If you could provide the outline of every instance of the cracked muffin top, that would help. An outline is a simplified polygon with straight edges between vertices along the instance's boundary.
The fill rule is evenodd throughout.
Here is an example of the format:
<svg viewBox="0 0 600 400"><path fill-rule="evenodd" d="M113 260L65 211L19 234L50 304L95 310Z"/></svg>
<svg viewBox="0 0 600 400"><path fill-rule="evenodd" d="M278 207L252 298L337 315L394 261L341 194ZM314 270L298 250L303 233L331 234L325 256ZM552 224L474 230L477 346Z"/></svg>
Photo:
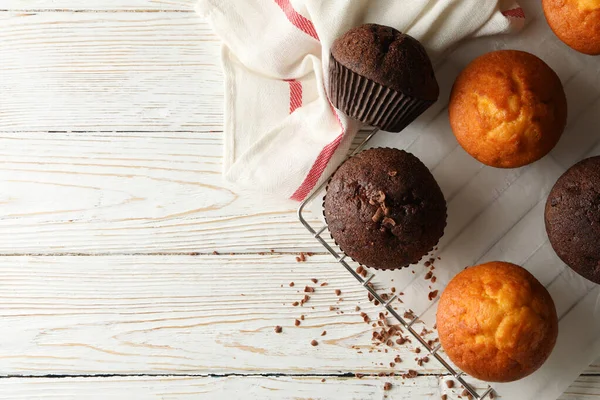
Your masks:
<svg viewBox="0 0 600 400"><path fill-rule="evenodd" d="M583 160L572 167L559 178L548 197L545 210L545 217L546 229L552 246L559 257L573 270L592 282L600 284L600 219L600 155Z"/></svg>
<svg viewBox="0 0 600 400"><path fill-rule="evenodd" d="M354 72L386 87L392 88L396 91L421 99L435 101L439 95L439 87L436 80L431 62L424 47L414 38L391 27L375 24L364 24L350 30L334 41L331 50L331 55L340 63Z"/></svg>
<svg viewBox="0 0 600 400"><path fill-rule="evenodd" d="M489 53L477 58L464 69L456 80L452 89L449 107L450 124L458 142L470 155L486 165L502 168L514 168L524 166L540 159L552 150L559 140L566 124L567 114L567 102L561 81L554 71L543 61L530 53L511 50L503 50Z"/></svg>
<svg viewBox="0 0 600 400"><path fill-rule="evenodd" d="M328 186L324 204L324 212L332 237L344 252L360 264L378 269L397 269L416 263L436 245L443 234L446 223L446 201L436 181L425 165L415 156L402 150L387 148L376 148L364 151L344 162L333 176Z"/></svg>
<svg viewBox="0 0 600 400"><path fill-rule="evenodd" d="M461 369L473 377L486 381L507 382L518 380L532 373L542 366L553 350L558 334L558 321L554 302L546 289L535 277L522 267L507 262L492 262L468 268L454 277L443 292L439 302L437 314L437 327L442 347L452 361Z"/></svg>
<svg viewBox="0 0 600 400"><path fill-rule="evenodd" d="M600 55L600 0L543 0L542 3L545 16L550 27L560 40L572 48L582 53L592 55Z"/></svg>

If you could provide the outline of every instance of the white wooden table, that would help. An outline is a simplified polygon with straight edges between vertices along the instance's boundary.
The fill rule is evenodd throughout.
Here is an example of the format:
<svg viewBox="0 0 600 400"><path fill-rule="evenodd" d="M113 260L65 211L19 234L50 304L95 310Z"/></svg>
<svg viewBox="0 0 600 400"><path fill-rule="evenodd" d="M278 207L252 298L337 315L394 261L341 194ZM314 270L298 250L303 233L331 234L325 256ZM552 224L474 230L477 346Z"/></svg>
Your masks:
<svg viewBox="0 0 600 400"><path fill-rule="evenodd" d="M355 310L356 304L376 315L360 287L306 233L295 217L295 203L281 202L233 189L221 179L223 81L218 60L219 43L209 27L194 14L191 0L0 0L0 338L0 398L96 398L100 399L173 398L351 398L438 399L446 390L444 371L433 362L415 367L413 346L396 346L392 352L407 360L390 369L390 354L369 352L372 331ZM561 399L600 398L600 362L587 368ZM290 306L312 277L326 283L303 308ZM402 372L409 367L420 372L416 379L377 377L377 373ZM315 252L304 264L295 261L299 252ZM339 310L329 310L337 300L334 289L343 291ZM306 316L298 328L293 323L302 313ZM390 391L382 390L386 381L394 383ZM276 325L284 327L281 335L273 332ZM357 379L355 373L373 375Z"/></svg>

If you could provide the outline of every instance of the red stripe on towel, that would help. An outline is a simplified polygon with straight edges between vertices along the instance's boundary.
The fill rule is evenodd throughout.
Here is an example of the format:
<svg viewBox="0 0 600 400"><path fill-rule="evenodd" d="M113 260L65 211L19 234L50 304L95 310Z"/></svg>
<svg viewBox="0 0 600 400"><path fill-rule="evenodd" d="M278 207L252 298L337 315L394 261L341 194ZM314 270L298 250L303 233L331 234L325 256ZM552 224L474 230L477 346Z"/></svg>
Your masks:
<svg viewBox="0 0 600 400"><path fill-rule="evenodd" d="M523 9L519 7L520 8L509 9L511 10L502 11L502 14L507 17L520 18L524 18L526 17Z"/></svg>
<svg viewBox="0 0 600 400"><path fill-rule="evenodd" d="M274 0L276 4L280 7L290 22L299 29L319 41L319 38L315 28L311 21L306 18L296 11L293 7L289 0Z"/></svg>
<svg viewBox="0 0 600 400"><path fill-rule="evenodd" d="M303 94L302 83L294 79L290 79L285 81L288 82L290 91L290 106L289 110L290 114L294 112L297 108L302 107L302 98Z"/></svg>

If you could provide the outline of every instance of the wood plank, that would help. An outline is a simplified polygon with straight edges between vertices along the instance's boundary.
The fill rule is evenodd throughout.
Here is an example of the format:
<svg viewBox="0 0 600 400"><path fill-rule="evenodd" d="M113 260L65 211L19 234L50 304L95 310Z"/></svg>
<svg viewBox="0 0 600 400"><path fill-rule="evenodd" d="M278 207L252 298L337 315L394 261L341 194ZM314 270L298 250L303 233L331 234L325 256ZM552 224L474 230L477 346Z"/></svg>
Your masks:
<svg viewBox="0 0 600 400"><path fill-rule="evenodd" d="M328 256L313 256L303 263L296 262L294 255L273 255L201 256L88 256L0 257L0 317L4 322L0 327L0 375L193 373L198 374L255 373L317 374L400 372L413 368L426 373L442 373L441 367L432 361L420 367L416 365L415 346L411 344L387 346L372 346L372 325L364 322L360 312L367 312L374 321L381 310L369 302L363 288L344 270ZM303 299L306 284L317 288L308 303L298 307L292 304ZM404 360L393 367L389 365L398 354ZM278 324L284 331L278 334L273 330ZM298 328L294 321L305 315ZM311 340L318 340L319 346L311 346ZM318 285L311 283L312 278L319 279ZM355 310L357 303L363 309L359 312Z"/></svg>
<svg viewBox="0 0 600 400"><path fill-rule="evenodd" d="M193 13L90 13L68 12L47 13L25 12L0 12L0 91L0 131L217 131L222 129L223 82L219 60L219 43L209 26Z"/></svg>
<svg viewBox="0 0 600 400"><path fill-rule="evenodd" d="M167 374L273 374L401 373L411 369L430 374L445 373L444 369L434 361L417 366L414 345L373 346L371 325L364 322L360 312L365 312L375 321L380 309L368 301L364 291L348 273L326 256L313 256L303 263L297 263L293 255L272 255L204 256L0 257L0 317L4 322L0 327L0 375ZM301 306L291 305L303 298L306 284L316 288L308 303ZM403 361L390 366L398 354ZM278 324L283 330L279 335L273 331ZM305 315L299 327L294 321ZM318 340L318 346L311 346L311 340ZM312 277L320 280L316 285L311 282Z"/></svg>
<svg viewBox="0 0 600 400"><path fill-rule="evenodd" d="M110 134L44 133L0 133L0 254L111 253L267 252L271 249L281 252L324 251L296 219L296 202L267 198L231 187L221 176L222 135L203 133Z"/></svg>
<svg viewBox="0 0 600 400"><path fill-rule="evenodd" d="M209 399L222 398L266 399L318 399L325 400L386 398L390 400L440 399L442 394L446 394L449 400L460 399L461 388L449 389L445 386L446 377L420 376L414 379L364 377L363 379L335 377L271 377L249 376L207 377L181 377L167 376L155 377L98 377L53 379L47 378L9 378L0 380L0 399L82 399L112 399L116 400L149 399ZM558 400L600 399L600 376L581 376ZM390 382L393 386L387 391L383 389L386 382Z"/></svg>
<svg viewBox="0 0 600 400"><path fill-rule="evenodd" d="M406 380L403 385L400 380L369 378L360 379L327 377L323 383L321 377L225 377L221 378L201 377L135 377L131 378L76 378L54 379L0 379L0 399L82 399L112 399L116 400L149 399L277 399L373 399L386 397L391 400L439 399L442 390L438 377L420 377L416 379ZM390 391L383 391L384 382L395 382Z"/></svg>
<svg viewBox="0 0 600 400"><path fill-rule="evenodd" d="M0 3L0 10L15 11L69 11L73 10L80 11L135 11L139 12L148 11L192 11L196 1L194 0L88 0L83 1L79 0L2 0Z"/></svg>

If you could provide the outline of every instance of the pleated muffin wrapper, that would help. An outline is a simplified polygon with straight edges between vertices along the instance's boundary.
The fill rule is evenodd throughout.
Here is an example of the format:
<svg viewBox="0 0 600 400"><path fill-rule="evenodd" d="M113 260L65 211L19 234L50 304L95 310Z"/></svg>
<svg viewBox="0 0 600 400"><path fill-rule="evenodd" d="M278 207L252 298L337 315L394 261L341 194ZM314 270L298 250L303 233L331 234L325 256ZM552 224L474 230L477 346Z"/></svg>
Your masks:
<svg viewBox="0 0 600 400"><path fill-rule="evenodd" d="M447 203L446 206L446 210L444 224L444 228L440 237L436 243L416 262L395 268L380 268L364 264L348 254L346 252L338 243L331 233L325 212L325 202L330 182L333 178L342 164L365 151L378 148L401 150L415 157L414 154L404 151L406 150L387 147L374 147L372 148L365 149L354 155L348 158L341 164L337 168L333 174L329 178L325 190L325 195L323 196L322 207L322 214L330 237L338 248L340 249L342 253L361 266L382 271L392 271L407 268L411 265L418 265L423 258L432 252L439 243L439 241L444 236L447 225L447 220L448 216L447 211Z"/></svg>
<svg viewBox="0 0 600 400"><path fill-rule="evenodd" d="M435 102L416 98L386 87L354 72L338 62L330 54L329 75L329 94L331 103L350 117L363 123L377 127L385 131L394 132L399 132L411 123Z"/></svg>

